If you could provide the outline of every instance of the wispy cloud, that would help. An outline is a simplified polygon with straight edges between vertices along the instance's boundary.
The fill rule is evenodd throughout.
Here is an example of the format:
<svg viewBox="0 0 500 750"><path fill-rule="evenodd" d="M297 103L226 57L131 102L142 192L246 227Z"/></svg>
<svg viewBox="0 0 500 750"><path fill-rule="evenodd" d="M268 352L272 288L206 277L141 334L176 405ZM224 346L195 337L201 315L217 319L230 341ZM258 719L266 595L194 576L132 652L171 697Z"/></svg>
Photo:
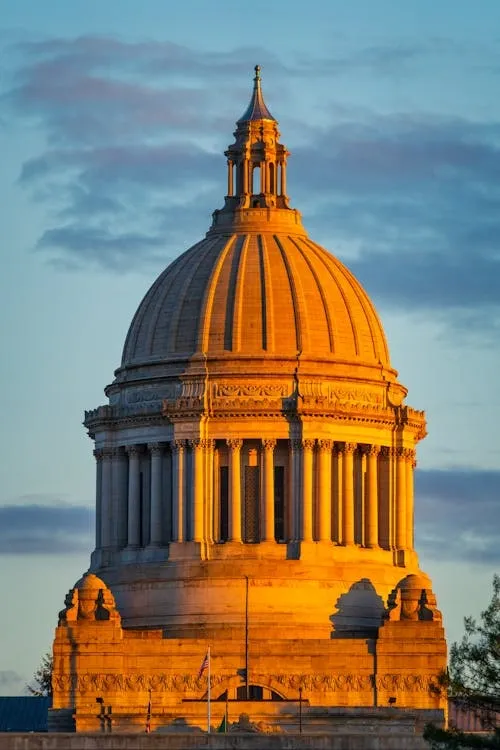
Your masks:
<svg viewBox="0 0 500 750"><path fill-rule="evenodd" d="M417 548L436 558L447 560L468 560L472 563L482 563L497 566L500 562L500 549L498 543L498 529L500 525L500 471L473 469L424 470L420 469L416 471L416 528Z"/></svg>
<svg viewBox="0 0 500 750"><path fill-rule="evenodd" d="M92 545L93 511L87 507L70 505L66 503L40 503L0 505L0 555L55 554L65 555L90 550Z"/></svg>

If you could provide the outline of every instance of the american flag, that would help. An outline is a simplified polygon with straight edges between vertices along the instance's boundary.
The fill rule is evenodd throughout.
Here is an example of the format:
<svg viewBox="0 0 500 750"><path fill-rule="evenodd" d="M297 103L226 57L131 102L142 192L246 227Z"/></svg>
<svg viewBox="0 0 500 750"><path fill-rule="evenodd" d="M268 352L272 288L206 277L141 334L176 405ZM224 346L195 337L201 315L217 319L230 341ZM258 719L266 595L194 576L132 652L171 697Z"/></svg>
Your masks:
<svg viewBox="0 0 500 750"><path fill-rule="evenodd" d="M203 676L204 672L208 669L209 663L209 656L208 652L207 652L201 664L199 672L197 678L198 680Z"/></svg>

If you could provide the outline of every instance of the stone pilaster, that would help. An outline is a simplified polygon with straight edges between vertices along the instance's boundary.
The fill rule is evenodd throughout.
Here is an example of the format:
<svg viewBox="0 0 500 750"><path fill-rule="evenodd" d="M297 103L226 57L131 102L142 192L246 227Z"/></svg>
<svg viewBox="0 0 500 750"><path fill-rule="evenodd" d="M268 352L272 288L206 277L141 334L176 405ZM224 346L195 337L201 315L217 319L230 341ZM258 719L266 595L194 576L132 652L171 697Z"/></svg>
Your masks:
<svg viewBox="0 0 500 750"><path fill-rule="evenodd" d="M332 441L323 439L318 441L318 476L319 480L318 493L318 527L319 541L326 542L331 542L332 532Z"/></svg>
<svg viewBox="0 0 500 750"><path fill-rule="evenodd" d="M185 440L176 440L171 443L172 459L172 533L173 541L182 542L185 538L184 525L185 527L185 509L184 505L185 491L184 465L185 463Z"/></svg>
<svg viewBox="0 0 500 750"><path fill-rule="evenodd" d="M196 542L201 542L204 537L204 520L203 516L204 498L204 453L206 446L206 441L199 439L193 439L189 441L189 445L192 451L192 476L191 480L192 492L192 511L191 516L192 522L191 539Z"/></svg>
<svg viewBox="0 0 500 750"><path fill-rule="evenodd" d="M378 516L379 512L378 503L378 458L380 451L380 447L375 445L369 445L366 451L366 505L365 516L366 520L365 535L365 543L367 547L374 548L379 546Z"/></svg>
<svg viewBox="0 0 500 750"><path fill-rule="evenodd" d="M241 507L241 449L244 442L240 439L228 439L227 443L229 450L229 541L237 542L241 542L242 538Z"/></svg>
<svg viewBox="0 0 500 750"><path fill-rule="evenodd" d="M411 550L414 548L414 470L416 466L416 451L408 448L406 455L406 547Z"/></svg>
<svg viewBox="0 0 500 750"><path fill-rule="evenodd" d="M128 547L134 549L138 548L142 544L141 535L140 502L140 455L142 451L141 447L137 445L126 446L126 450L129 460L128 495Z"/></svg>
<svg viewBox="0 0 500 750"><path fill-rule="evenodd" d="M396 465L396 501L395 505L396 515L396 549L406 549L407 538L406 527L407 520L406 515L406 450L403 448L398 448L395 455Z"/></svg>
<svg viewBox="0 0 500 750"><path fill-rule="evenodd" d="M309 542L313 540L313 460L315 441L314 439L304 439L302 442L302 512L301 537L302 541Z"/></svg>
<svg viewBox="0 0 500 750"><path fill-rule="evenodd" d="M275 537L274 491L274 451L276 444L276 440L272 439L262 440L263 468L263 495L261 529L261 541L274 541Z"/></svg>
<svg viewBox="0 0 500 750"><path fill-rule="evenodd" d="M343 544L347 546L355 544L355 527L354 504L354 454L357 449L357 444L353 443L345 443L343 447L343 457L342 498Z"/></svg>

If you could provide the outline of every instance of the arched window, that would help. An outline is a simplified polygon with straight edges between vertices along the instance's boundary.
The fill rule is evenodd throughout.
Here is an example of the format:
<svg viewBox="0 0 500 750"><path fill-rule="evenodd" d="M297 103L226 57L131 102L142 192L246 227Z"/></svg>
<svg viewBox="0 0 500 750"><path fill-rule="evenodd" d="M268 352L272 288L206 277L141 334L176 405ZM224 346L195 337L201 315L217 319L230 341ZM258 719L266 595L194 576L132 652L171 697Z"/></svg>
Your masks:
<svg viewBox="0 0 500 750"><path fill-rule="evenodd" d="M260 165L256 165L258 166L253 167L252 174L252 194L255 195L261 193L261 170Z"/></svg>

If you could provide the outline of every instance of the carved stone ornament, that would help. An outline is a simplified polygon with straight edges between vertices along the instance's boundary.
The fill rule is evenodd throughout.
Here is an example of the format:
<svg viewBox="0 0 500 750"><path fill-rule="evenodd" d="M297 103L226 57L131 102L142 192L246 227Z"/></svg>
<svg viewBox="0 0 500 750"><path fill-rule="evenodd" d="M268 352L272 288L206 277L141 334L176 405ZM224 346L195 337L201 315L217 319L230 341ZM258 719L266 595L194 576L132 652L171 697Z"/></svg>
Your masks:
<svg viewBox="0 0 500 750"><path fill-rule="evenodd" d="M375 684L379 691L429 692L438 681L438 675L411 675L387 673L378 675L343 673L307 673L287 674L277 673L272 675L252 676L252 683L266 685L284 695L289 699L297 699L299 686L305 692L304 699L308 693L353 692L372 692ZM190 694L194 697L203 697L207 689L206 679L199 680L192 674L165 673L128 675L112 673L88 673L79 675L65 674L54 674L53 683L58 691L65 692L75 688L81 695L89 691L112 692L146 692ZM211 675L211 688L223 687L231 678L226 675Z"/></svg>
<svg viewBox="0 0 500 750"><path fill-rule="evenodd" d="M88 573L69 591L65 598L65 607L59 614L59 625L84 621L113 621L119 624L121 619L116 607L113 595L101 579L92 574Z"/></svg>
<svg viewBox="0 0 500 750"><path fill-rule="evenodd" d="M227 439L226 442L231 451L234 451L241 450L243 444L243 440L239 438L233 438L231 439Z"/></svg>

